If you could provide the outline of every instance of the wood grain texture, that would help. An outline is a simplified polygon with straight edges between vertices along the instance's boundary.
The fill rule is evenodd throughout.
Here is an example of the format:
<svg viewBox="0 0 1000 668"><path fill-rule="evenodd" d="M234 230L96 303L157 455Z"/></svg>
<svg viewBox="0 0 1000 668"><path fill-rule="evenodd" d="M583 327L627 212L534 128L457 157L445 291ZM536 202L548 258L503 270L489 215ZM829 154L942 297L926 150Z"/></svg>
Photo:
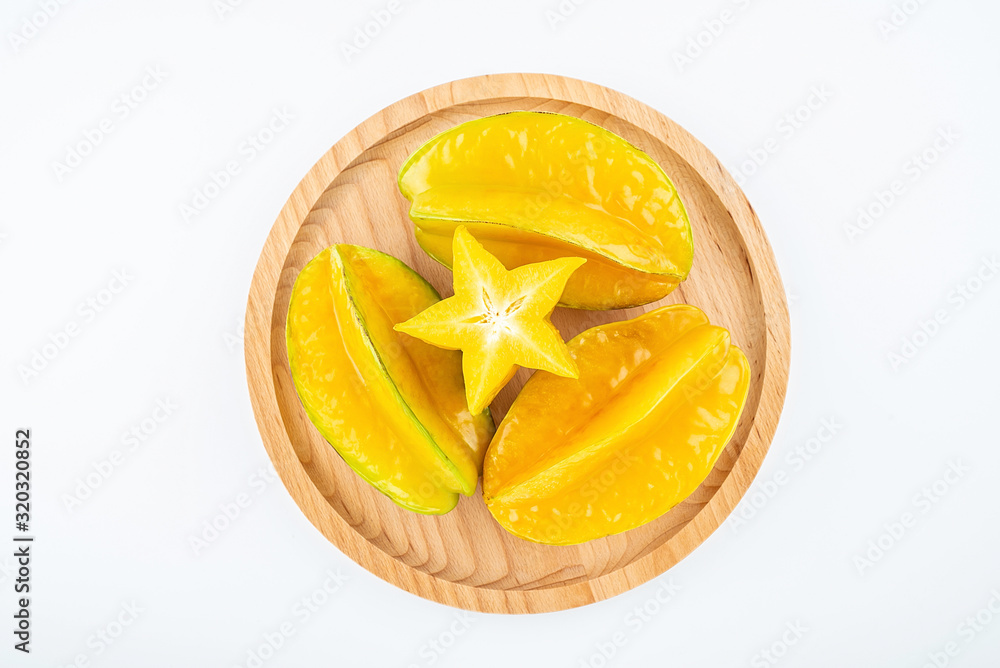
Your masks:
<svg viewBox="0 0 1000 668"><path fill-rule="evenodd" d="M773 437L785 395L789 363L789 323L785 296L770 247L753 209L733 179L705 147L671 120L632 98L597 85L554 75L507 74L476 77L438 86L395 103L365 121L332 147L301 181L279 215L264 246L251 285L245 325L245 352L250 396L263 442L284 484L308 519L338 548L372 573L419 596L457 607L493 613L533 613L565 609L606 599L656 577L685 557L720 525L751 484ZM695 250L694 267L687 281L661 302L623 311L592 312L558 309L552 319L566 339L593 325L629 318L667 303L690 303L703 309L714 324L727 327L750 361L753 382L738 430L707 480L691 497L659 519L632 531L576 546L560 547L537 545L507 534L489 515L479 491L445 516L423 516L401 509L361 480L312 426L298 400L290 376L285 345L285 317L293 283L300 269L323 248L339 242L372 247L399 257L425 277L445 296L452 294L450 272L430 259L415 242L407 202L396 189L396 172L406 157L430 137L462 121L513 110L542 110L575 115L613 131L648 152L674 181L691 217ZM491 407L498 423L530 372L521 370Z"/></svg>

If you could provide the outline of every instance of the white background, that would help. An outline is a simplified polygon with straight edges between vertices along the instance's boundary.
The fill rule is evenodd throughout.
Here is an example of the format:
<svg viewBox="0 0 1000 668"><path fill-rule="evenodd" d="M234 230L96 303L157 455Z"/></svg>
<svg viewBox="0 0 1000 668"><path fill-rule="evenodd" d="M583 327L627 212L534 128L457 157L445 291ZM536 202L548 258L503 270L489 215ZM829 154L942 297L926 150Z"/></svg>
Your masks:
<svg viewBox="0 0 1000 668"><path fill-rule="evenodd" d="M47 20L36 18L42 0L4 0L0 15L0 306L3 315L0 434L0 666L66 666L81 656L93 666L238 666L287 620L295 631L263 666L767 666L767 647L787 666L921 666L953 641L951 666L995 667L1000 655L1000 612L1000 515L996 495L1000 450L996 431L1000 281L985 262L1000 253L997 211L1000 4L984 0L908 1L897 30L886 32L894 0L589 2L533 2L403 1L389 23L348 61L343 49L385 1L249 0L222 14L212 0L66 2ZM731 171L752 172L744 186L770 238L791 300L793 359L786 409L739 526L731 520L661 580L584 609L527 617L464 614L387 585L343 556L306 521L280 483L254 476L269 465L250 411L240 336L249 281L269 227L290 192L319 156L360 121L399 98L456 78L503 71L546 71L590 80L633 95L678 121L714 151ZM12 650L13 431L32 428L34 481L33 650L28 657ZM241 170L200 214L185 222L180 209L231 159ZM251 501L220 535L197 554L190 541L242 493ZM113 130L60 181L56 165L107 117ZM267 125L275 108L295 118L251 159L240 145ZM348 578L306 621L293 606L322 587L328 570ZM27 380L19 370L73 322L79 333ZM124 457L87 498L67 508L67 498L117 449ZM116 100L142 82L149 66L167 73L127 115ZM899 195L865 230L848 228L897 179ZM133 601L142 611L109 645L97 636ZM951 462L966 470L924 502L914 498L946 474ZM177 405L163 422L150 422L158 399ZM101 293L122 269L131 277L118 294ZM818 453L796 464L795 450L818 438ZM937 156L932 147L940 129L958 134ZM132 451L121 440L133 428L150 432ZM662 606L654 596L671 579L678 592ZM704 47L686 64L675 58L699 38ZM774 138L762 167L744 162ZM601 656L616 632L624 642L609 661ZM914 521L895 537L884 534L907 513ZM921 171L911 160L927 149L936 162ZM868 565L860 561L880 538L885 551ZM642 605L656 612L640 625L630 611ZM790 132L781 120L798 109L802 122ZM830 95L805 110L815 86ZM111 298L98 314L85 301ZM978 613L983 626L959 626ZM728 25L712 24L727 9Z"/></svg>

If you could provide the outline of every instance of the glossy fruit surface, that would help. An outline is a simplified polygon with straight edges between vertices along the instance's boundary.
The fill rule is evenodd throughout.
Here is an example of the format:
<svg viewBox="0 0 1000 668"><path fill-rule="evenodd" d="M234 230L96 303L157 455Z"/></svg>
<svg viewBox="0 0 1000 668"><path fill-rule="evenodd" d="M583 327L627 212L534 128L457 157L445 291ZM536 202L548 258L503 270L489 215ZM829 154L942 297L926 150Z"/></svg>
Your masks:
<svg viewBox="0 0 1000 668"><path fill-rule="evenodd" d="M710 325L706 316L696 307L681 305L660 308L628 321L612 323L587 330L568 343L579 370L579 379L560 378L540 371L529 379L499 426L488 451L484 467L484 496L491 514L511 533L536 542L559 545L574 544L634 528L659 517L692 493L704 481L735 430L747 395L751 373L745 355L731 343L727 330Z"/></svg>
<svg viewBox="0 0 1000 668"><path fill-rule="evenodd" d="M423 513L445 513L456 505L459 493L469 495L475 491L485 449L494 430L489 412L474 414L467 409L459 354L434 347L394 331L392 327L440 300L435 290L403 262L377 251L346 244L327 248L305 266L294 284L287 317L286 340L292 377L300 400L314 426L358 474L401 506Z"/></svg>
<svg viewBox="0 0 1000 668"><path fill-rule="evenodd" d="M693 249L689 218L672 182L652 158L620 137L596 125L571 116L536 112L514 112L465 122L437 136L414 152L399 171L399 189L411 203L410 214L419 243L431 256L449 267L453 263L451 238L455 227L464 223L473 235L508 268L567 256L587 258L587 264L572 276L561 299L562 306L593 309L625 308L661 299L686 278L692 265Z"/></svg>
<svg viewBox="0 0 1000 668"><path fill-rule="evenodd" d="M577 369L561 336L549 319L569 278L586 260L569 257L525 265L509 271L477 242L464 226L458 226L454 236L454 296L434 304L407 321L396 325L397 330L446 349L463 351L462 361L468 404L474 414L483 410L513 375L519 366L545 370L561 376L576 377Z"/></svg>

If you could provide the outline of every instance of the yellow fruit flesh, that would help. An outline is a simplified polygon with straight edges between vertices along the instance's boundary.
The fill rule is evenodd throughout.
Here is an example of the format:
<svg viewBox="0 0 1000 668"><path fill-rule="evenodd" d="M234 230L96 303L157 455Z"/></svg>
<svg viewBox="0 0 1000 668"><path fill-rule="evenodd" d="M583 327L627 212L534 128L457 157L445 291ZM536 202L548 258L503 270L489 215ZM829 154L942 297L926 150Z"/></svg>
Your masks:
<svg viewBox="0 0 1000 668"><path fill-rule="evenodd" d="M423 310L428 304L427 292L429 287L417 274L410 272L392 272L390 282L386 276L373 268L379 265L372 259L378 255L367 249L354 246L339 246L348 286L370 341L385 342L377 346L380 360L417 420L427 429L450 462L459 470L463 494L471 495L476 487L486 446L492 434L490 420L470 412L464 399L464 387L460 370L460 357L457 353L437 349L395 331L394 325ZM366 286L361 290L350 290L351 286Z"/></svg>
<svg viewBox="0 0 1000 668"><path fill-rule="evenodd" d="M562 338L549 319L569 276L585 261L579 258L562 258L548 262L524 265L509 272L474 239L464 227L458 227L453 242L455 295L430 307L411 319L396 326L397 330L436 346L463 351L462 361L468 404L474 413L487 406L520 366L543 369L562 375L575 375L576 371Z"/></svg>
<svg viewBox="0 0 1000 668"><path fill-rule="evenodd" d="M422 513L444 513L456 505L459 492L470 494L475 488L478 469L476 463L492 430L488 415L472 417L464 406L449 416L449 407L464 399L457 355L405 339L391 330L393 318L408 315L437 300L428 285L406 284L415 275L401 263L381 254L365 257L361 249L342 246L325 250L302 270L293 289L287 324L289 360L296 389L310 420L357 473L400 505ZM446 386L435 385L429 370L439 377L452 377ZM466 444L455 444L459 433L470 439ZM362 294L360 310L354 298ZM413 357L413 346L423 346Z"/></svg>
<svg viewBox="0 0 1000 668"><path fill-rule="evenodd" d="M603 262L590 262L571 278L561 304L583 308L620 308L659 299L688 275L693 255L689 220L675 188L659 166L648 155L609 131L571 116L531 112L515 112L467 122L439 135L417 150L402 167L399 178L400 191L412 202L410 213L422 244L435 236L447 237L458 224L490 223L507 229L502 234L473 230L478 239L513 242L490 247L508 268L531 262L537 236L545 237L565 255L601 257ZM625 285L594 275L605 270L605 264L631 274ZM447 254L426 249L444 262ZM631 292L627 288L633 283L641 287ZM644 288L646 282L656 283L656 287Z"/></svg>
<svg viewBox="0 0 1000 668"><path fill-rule="evenodd" d="M466 226L489 253L502 260L507 269L511 269L528 264L568 257L586 258L587 264L570 277L559 303L570 308L591 309L620 308L627 308L656 301L673 291L680 281L675 277L642 273L610 260L606 257L540 234L528 232L490 223L467 223ZM417 228L416 235L419 244L431 257L449 268L453 265L451 232L428 231L435 228Z"/></svg>
<svg viewBox="0 0 1000 668"><path fill-rule="evenodd" d="M743 353L730 344L727 331L708 325L703 313L691 306L663 307L629 322L608 324L585 332L568 344L581 371L579 380L561 379L539 372L527 383L494 437L484 466L484 494L490 511L507 530L526 539L549 544L573 544L634 528L657 518L692 493L709 473L735 429L749 386L749 366Z"/></svg>

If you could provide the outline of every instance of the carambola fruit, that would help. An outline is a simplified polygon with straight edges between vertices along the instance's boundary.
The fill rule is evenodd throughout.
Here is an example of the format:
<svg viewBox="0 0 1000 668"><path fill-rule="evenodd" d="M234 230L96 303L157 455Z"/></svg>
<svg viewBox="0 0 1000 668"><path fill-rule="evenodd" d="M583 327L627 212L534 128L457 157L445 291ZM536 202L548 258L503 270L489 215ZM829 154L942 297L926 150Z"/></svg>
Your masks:
<svg viewBox="0 0 1000 668"><path fill-rule="evenodd" d="M652 521L689 496L707 477L737 426L748 393L750 370L745 355L733 344L726 329L710 325L706 316L694 306L666 306L628 321L606 324L585 331L567 344L579 368L579 379L560 378L545 372L536 372L525 385L495 433L484 464L484 498L491 513L506 530L530 541L558 545L574 544L631 529Z"/></svg>
<svg viewBox="0 0 1000 668"><path fill-rule="evenodd" d="M388 255L358 246L336 245L324 250L304 267L294 284L287 317L287 347L293 381L305 411L320 433L358 474L401 506L422 513L445 513L456 505L459 494L471 495L475 491L485 449L494 430L488 410L473 415L467 408L461 370L461 353L438 348L394 331L393 327L439 301L438 293L407 265Z"/></svg>
<svg viewBox="0 0 1000 668"><path fill-rule="evenodd" d="M590 309L624 308L649 303L665 296L687 277L692 264L693 248L689 217L671 180L650 156L612 132L573 116L535 112L515 112L468 121L439 134L414 152L402 166L398 179L400 191L411 203L409 214L415 225L416 238L425 251L446 266L452 266L452 237L456 226L463 225L510 270L521 265L568 256L586 258L588 263L570 278L560 303L566 306Z"/></svg>
<svg viewBox="0 0 1000 668"><path fill-rule="evenodd" d="M509 380L520 366L548 371L563 376L576 377L577 369L561 336L550 320L550 315L562 293L567 280L586 261L579 258L563 258L526 265L508 271L474 239L464 226L459 226L454 237L454 296L432 305L406 322L396 325L396 329L434 345L463 352L463 367L468 403L473 414L483 410Z"/></svg>

